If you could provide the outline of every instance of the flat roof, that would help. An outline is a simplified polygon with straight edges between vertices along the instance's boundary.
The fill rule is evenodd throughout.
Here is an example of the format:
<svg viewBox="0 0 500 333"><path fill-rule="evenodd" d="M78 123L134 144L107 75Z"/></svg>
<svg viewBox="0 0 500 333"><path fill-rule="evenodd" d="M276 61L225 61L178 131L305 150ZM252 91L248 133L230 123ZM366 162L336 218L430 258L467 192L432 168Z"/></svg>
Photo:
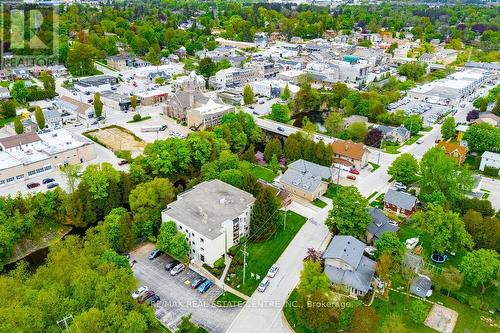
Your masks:
<svg viewBox="0 0 500 333"><path fill-rule="evenodd" d="M253 195L219 180L215 179L216 180L206 181L183 193L179 194L176 201L168 205L163 212L170 217L210 239L216 239L221 233L222 223L228 220L232 220L240 215L251 204L255 201Z"/></svg>

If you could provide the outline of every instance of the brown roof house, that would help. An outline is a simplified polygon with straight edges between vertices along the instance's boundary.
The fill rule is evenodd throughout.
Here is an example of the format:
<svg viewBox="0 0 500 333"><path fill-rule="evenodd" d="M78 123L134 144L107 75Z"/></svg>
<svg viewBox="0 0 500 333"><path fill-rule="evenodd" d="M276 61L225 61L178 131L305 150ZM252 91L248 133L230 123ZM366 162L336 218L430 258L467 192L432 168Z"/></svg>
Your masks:
<svg viewBox="0 0 500 333"><path fill-rule="evenodd" d="M465 160L468 152L468 148L460 145L458 144L442 141L435 145L439 148L443 149L448 156L455 158L458 162L460 164L462 164Z"/></svg>
<svg viewBox="0 0 500 333"><path fill-rule="evenodd" d="M363 144L350 141L337 140L331 144L333 152L333 161L335 165L342 169L347 170L354 168L359 170L365 167L368 163L368 159L369 151Z"/></svg>

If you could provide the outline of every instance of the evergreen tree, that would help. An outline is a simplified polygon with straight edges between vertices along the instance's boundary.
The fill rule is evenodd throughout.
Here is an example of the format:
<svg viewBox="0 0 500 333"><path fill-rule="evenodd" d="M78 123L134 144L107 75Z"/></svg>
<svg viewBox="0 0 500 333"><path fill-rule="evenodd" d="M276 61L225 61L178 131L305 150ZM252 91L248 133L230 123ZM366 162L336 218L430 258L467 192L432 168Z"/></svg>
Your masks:
<svg viewBox="0 0 500 333"><path fill-rule="evenodd" d="M21 121L17 116L14 120L14 127L16 134L22 134L24 131L24 127Z"/></svg>
<svg viewBox="0 0 500 333"><path fill-rule="evenodd" d="M46 125L45 120L45 118L42 110L38 105L35 109L35 118L39 129L44 129Z"/></svg>
<svg viewBox="0 0 500 333"><path fill-rule="evenodd" d="M281 221L281 214L278 212L281 205L280 199L278 198L274 189L270 187L266 187L260 191L256 198L252 212L250 222L250 238L255 241L259 241L266 240L273 236L277 229Z"/></svg>
<svg viewBox="0 0 500 333"><path fill-rule="evenodd" d="M100 98L100 94L99 93L95 93L94 96L94 107L95 117L101 117L103 109L103 104Z"/></svg>

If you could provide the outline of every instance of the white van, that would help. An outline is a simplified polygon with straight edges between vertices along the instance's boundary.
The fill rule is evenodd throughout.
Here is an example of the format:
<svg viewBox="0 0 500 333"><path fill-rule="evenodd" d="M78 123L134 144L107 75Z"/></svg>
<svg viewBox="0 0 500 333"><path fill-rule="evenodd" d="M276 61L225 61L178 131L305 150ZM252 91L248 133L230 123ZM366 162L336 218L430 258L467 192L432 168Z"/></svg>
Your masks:
<svg viewBox="0 0 500 333"><path fill-rule="evenodd" d="M270 279L267 277L265 277L261 282L258 287L258 291L260 292L264 292L267 288L270 282Z"/></svg>

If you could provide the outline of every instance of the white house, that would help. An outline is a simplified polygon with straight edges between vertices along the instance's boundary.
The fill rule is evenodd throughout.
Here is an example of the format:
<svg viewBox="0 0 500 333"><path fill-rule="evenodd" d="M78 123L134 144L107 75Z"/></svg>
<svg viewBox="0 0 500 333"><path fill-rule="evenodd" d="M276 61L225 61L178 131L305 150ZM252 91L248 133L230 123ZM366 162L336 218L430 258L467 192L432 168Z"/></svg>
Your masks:
<svg viewBox="0 0 500 333"><path fill-rule="evenodd" d="M482 154L482 155L479 169L483 172L486 166L491 167L498 169L500 169L500 154L492 152L486 151Z"/></svg>
<svg viewBox="0 0 500 333"><path fill-rule="evenodd" d="M7 99L9 99L11 97L10 94L9 89L4 87L0 87L0 100Z"/></svg>
<svg viewBox="0 0 500 333"><path fill-rule="evenodd" d="M169 204L162 212L162 222L175 221L178 231L185 233L191 249L190 258L213 267L215 261L223 257L229 248L239 243L240 238L248 234L250 216L255 199L253 195L219 180L210 180L202 183L178 195L176 201Z"/></svg>

